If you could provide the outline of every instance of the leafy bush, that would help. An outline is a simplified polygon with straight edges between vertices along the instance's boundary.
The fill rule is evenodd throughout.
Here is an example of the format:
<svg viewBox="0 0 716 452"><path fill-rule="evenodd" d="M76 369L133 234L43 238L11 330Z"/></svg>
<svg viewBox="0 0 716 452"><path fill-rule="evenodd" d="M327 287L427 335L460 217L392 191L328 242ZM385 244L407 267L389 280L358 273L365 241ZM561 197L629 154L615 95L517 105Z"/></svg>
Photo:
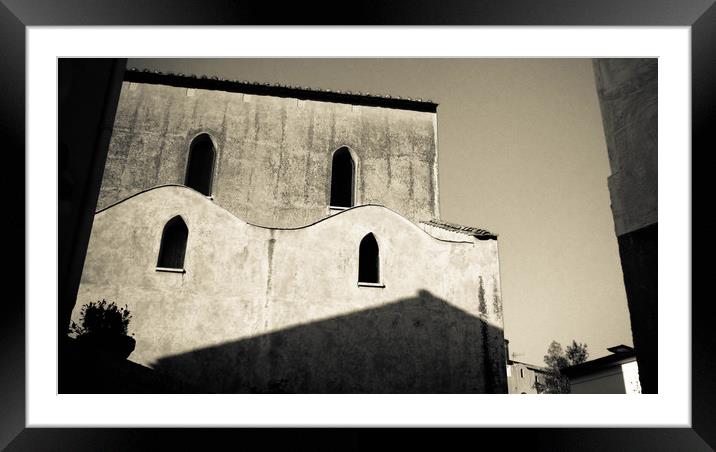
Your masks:
<svg viewBox="0 0 716 452"><path fill-rule="evenodd" d="M131 319L131 315L126 305L122 308L118 307L114 302L108 302L103 299L97 302L92 302L82 307L79 325L72 320L70 330L70 334L75 334L77 337L91 333L106 333L127 335L128 325Z"/></svg>

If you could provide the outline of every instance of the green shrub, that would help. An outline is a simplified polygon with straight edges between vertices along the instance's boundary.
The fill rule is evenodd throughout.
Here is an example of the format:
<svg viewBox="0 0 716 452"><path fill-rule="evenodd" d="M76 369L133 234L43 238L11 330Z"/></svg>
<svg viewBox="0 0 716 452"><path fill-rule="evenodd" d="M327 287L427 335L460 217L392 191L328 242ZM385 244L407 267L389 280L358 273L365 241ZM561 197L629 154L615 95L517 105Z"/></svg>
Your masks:
<svg viewBox="0 0 716 452"><path fill-rule="evenodd" d="M126 335L128 330L128 325L132 316L126 305L122 308L118 307L114 302L108 302L103 299L101 301L93 302L83 306L80 314L79 325L72 320L69 332L77 337L91 333L104 333L121 334Z"/></svg>

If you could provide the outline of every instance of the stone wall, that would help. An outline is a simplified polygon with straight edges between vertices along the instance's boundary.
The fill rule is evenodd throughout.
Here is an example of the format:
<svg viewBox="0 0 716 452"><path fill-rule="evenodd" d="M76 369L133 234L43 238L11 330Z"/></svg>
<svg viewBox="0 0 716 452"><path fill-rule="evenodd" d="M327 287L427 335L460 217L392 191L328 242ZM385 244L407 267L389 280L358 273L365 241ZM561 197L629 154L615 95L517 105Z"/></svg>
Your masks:
<svg viewBox="0 0 716 452"><path fill-rule="evenodd" d="M209 133L216 147L213 189L214 202L250 223L273 227L293 227L306 225L328 215L332 152L347 145L357 158L356 204L376 203L387 206L414 222L438 216L436 126L436 113L268 96L125 81L123 85L98 205L99 210L136 193L159 185L184 183L190 142L200 133Z"/></svg>
<svg viewBox="0 0 716 452"><path fill-rule="evenodd" d="M658 178L658 59L594 59L594 69L612 175L608 180L616 232L617 236L657 223L658 201L657 192Z"/></svg>

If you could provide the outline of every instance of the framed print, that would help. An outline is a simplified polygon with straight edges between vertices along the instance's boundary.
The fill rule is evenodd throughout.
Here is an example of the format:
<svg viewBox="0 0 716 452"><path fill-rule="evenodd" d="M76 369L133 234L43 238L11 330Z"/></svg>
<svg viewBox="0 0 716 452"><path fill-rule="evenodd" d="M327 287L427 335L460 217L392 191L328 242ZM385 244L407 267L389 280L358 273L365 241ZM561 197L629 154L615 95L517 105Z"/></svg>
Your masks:
<svg viewBox="0 0 716 452"><path fill-rule="evenodd" d="M438 446L448 438L466 443L486 439L552 450L623 448L708 450L715 447L709 308L691 293L691 148L713 145L707 118L713 107L715 8L708 2L691 2L677 8L639 4L555 5L549 10L511 1L497 8L478 4L358 6L349 17L314 16L312 8L184 3L166 11L156 3L118 9L102 3L67 5L60 10L47 3L2 1L3 125L6 147L25 170L25 270L16 265L12 280L25 280L24 297L13 298L3 317L7 363L2 369L4 416L0 440L9 450L122 449L201 445L208 435L219 441L263 440L269 431L231 427L283 427L270 441L275 447L366 449L379 439L368 427L473 427L458 430L383 430L386 445ZM607 343L589 335L587 347L574 341L565 351L506 334L508 293L506 262L527 261L541 249L561 260L571 254L591 257L592 285L566 270L560 284L591 297L613 298L626 315L608 317L606 303L590 314L601 331L625 331L634 335ZM585 193L556 188L558 195L540 200L520 187L511 194L499 178L521 167L523 183L559 187L552 170L586 181L585 161L541 150L554 145L557 135L567 150L604 146L598 160L612 171L598 180L611 245L599 245L592 222L567 206L591 204ZM496 193L485 212L497 212L508 197L523 197L504 208L530 239L520 252L500 247L489 218L460 217L455 197L490 192ZM529 214L557 201L578 240L537 245L549 236ZM622 298L612 296L594 264L610 246ZM573 331L581 331L576 314L530 311L522 331L543 329L548 317L574 319ZM536 95L555 108L549 112L510 101ZM387 27L240 27L326 23ZM560 382L583 394L520 396L522 392L560 392ZM652 209L633 218L629 207L653 196ZM482 131L462 141L452 136L461 120L462 128ZM621 389L597 389L616 370ZM569 98L578 89L588 93L588 103L575 106ZM656 156L658 124L659 224L657 233ZM460 80L480 80L484 91L466 90ZM438 167L465 179L438 179ZM111 352L122 357L92 361L86 357ZM568 66L569 81L553 77ZM550 358L567 361L551 371ZM122 334L109 337L107 321ZM613 392L643 392L639 395L601 395ZM529 127L530 143L518 141ZM489 169L467 177L479 164ZM420 89L432 82L443 89ZM285 427L335 427L291 430Z"/></svg>

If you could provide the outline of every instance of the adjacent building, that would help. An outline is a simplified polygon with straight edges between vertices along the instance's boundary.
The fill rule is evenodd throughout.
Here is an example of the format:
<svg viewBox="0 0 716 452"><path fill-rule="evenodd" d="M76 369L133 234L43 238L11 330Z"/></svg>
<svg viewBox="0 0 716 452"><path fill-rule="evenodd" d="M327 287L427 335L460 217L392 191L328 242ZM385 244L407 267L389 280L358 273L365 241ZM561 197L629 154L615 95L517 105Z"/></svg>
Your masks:
<svg viewBox="0 0 716 452"><path fill-rule="evenodd" d="M658 393L658 151L658 59L610 58L595 59L593 65L602 116L611 171L608 181L613 215L630 315L634 346L641 373L641 384L645 393Z"/></svg>
<svg viewBox="0 0 716 452"><path fill-rule="evenodd" d="M571 393L580 394L637 394L642 392L639 377L639 370L634 349L623 344L606 349L613 354L562 369L562 374L568 377L570 382Z"/></svg>
<svg viewBox="0 0 716 452"><path fill-rule="evenodd" d="M541 393L540 384L543 388L546 383L546 371L543 367L512 360L507 360L507 377L508 393L513 394L537 394Z"/></svg>

